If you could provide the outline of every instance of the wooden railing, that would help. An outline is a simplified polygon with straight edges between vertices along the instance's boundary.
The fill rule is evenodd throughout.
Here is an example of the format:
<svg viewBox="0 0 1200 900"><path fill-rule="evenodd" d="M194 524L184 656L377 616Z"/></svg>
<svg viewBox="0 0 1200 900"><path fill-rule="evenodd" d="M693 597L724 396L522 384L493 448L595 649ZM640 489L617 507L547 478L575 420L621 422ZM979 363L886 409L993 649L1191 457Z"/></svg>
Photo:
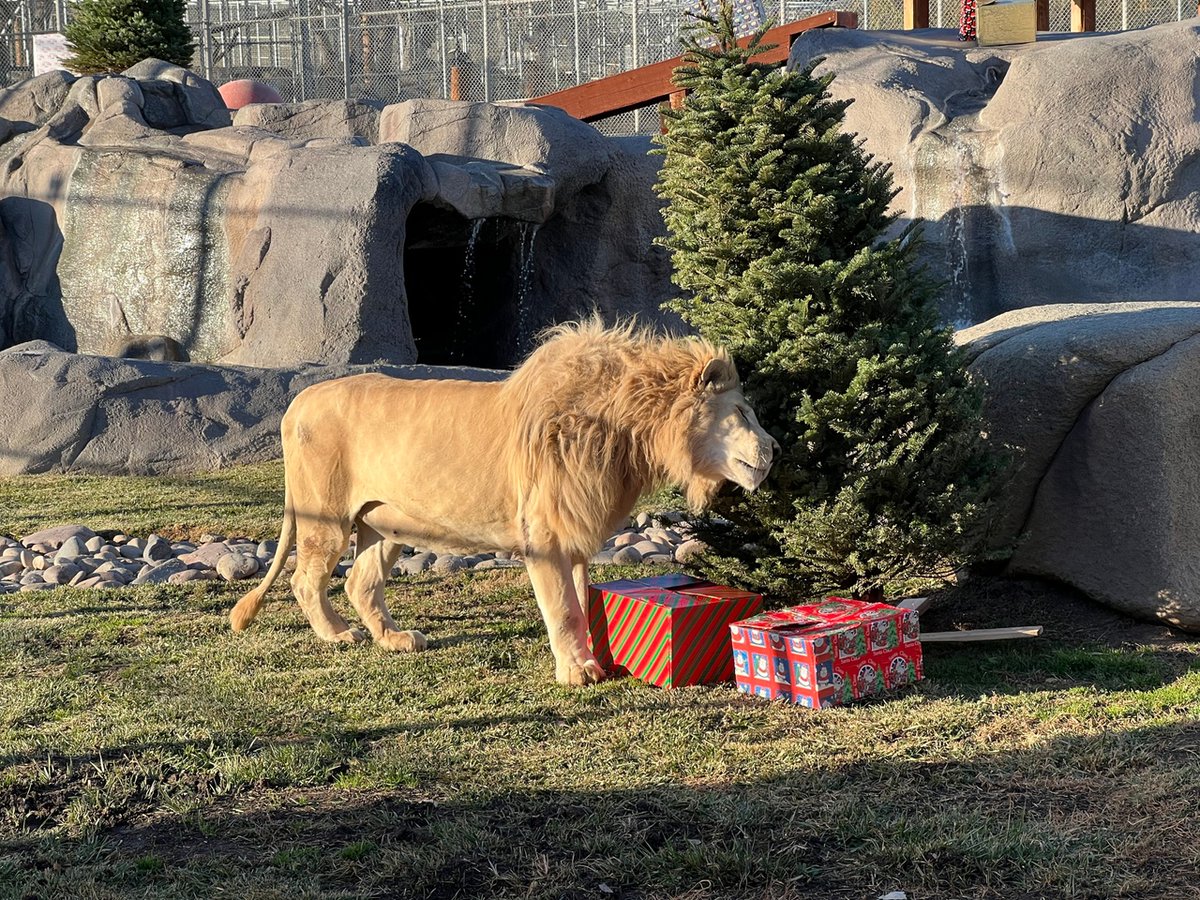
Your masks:
<svg viewBox="0 0 1200 900"><path fill-rule="evenodd" d="M1071 32L1087 32L1094 31L1096 26L1096 0L1071 0ZM930 20L930 0L903 0L903 28L907 30L928 28ZM1036 31L1050 31L1049 0L1035 0Z"/></svg>
<svg viewBox="0 0 1200 900"><path fill-rule="evenodd" d="M682 64L683 58L678 57L609 76L529 100L528 102L558 107L584 121L591 121L656 103L679 100L680 93L671 80L674 69ZM765 33L762 44L775 46L754 58L758 62L783 64L789 56L792 43L799 34L818 28L837 27L856 28L858 16L852 12L830 11L770 29Z"/></svg>

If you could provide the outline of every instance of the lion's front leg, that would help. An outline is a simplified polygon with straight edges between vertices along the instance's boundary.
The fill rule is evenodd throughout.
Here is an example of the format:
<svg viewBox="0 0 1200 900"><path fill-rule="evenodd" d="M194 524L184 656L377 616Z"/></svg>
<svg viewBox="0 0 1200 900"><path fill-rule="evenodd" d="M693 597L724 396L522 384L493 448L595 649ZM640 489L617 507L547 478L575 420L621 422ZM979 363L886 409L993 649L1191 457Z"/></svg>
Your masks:
<svg viewBox="0 0 1200 900"><path fill-rule="evenodd" d="M572 685L584 685L599 682L607 676L587 645L586 593L581 603L576 586L572 561L562 553L535 551L526 554L526 563L539 607L547 628L552 652L556 661L556 677L559 682ZM586 581L586 565L583 576Z"/></svg>

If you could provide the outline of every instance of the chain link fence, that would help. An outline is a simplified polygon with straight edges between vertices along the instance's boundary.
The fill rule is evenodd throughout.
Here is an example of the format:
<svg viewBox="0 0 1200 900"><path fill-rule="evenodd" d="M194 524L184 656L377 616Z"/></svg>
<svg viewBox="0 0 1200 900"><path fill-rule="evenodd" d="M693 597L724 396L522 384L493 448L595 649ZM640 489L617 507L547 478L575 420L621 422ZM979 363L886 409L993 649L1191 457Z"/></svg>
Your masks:
<svg viewBox="0 0 1200 900"><path fill-rule="evenodd" d="M216 83L252 76L274 85L287 100L362 98L384 103L415 97L503 100L534 97L677 55L688 0L189 0L189 20L198 40L194 69ZM61 30L71 12L64 0L0 0L0 82L11 84L33 75L33 35ZM778 21L793 21L833 8L855 11L864 29L900 29L903 13L900 0L763 0L767 15ZM1139 28L1194 15L1194 0L1098 0L1097 29L1107 31ZM657 116L638 111L605 121L605 132L627 133L657 128ZM954 0L931 0L930 19L934 27L957 28L960 5ZM1050 0L1051 30L1069 30L1070 0Z"/></svg>

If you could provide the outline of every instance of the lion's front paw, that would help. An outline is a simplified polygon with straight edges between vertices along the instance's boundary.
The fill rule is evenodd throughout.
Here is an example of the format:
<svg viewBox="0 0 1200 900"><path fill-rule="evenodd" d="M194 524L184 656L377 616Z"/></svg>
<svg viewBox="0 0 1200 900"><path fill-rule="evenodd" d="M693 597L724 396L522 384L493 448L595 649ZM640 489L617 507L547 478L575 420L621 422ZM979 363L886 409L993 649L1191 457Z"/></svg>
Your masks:
<svg viewBox="0 0 1200 900"><path fill-rule="evenodd" d="M407 631L391 631L384 633L377 643L388 650L396 652L416 652L426 650L428 645L426 638L420 631L414 630Z"/></svg>
<svg viewBox="0 0 1200 900"><path fill-rule="evenodd" d="M335 633L329 640L332 642L341 642L354 644L364 642L368 637L365 631L356 627L350 627L343 631Z"/></svg>
<svg viewBox="0 0 1200 900"><path fill-rule="evenodd" d="M559 682L566 685L579 686L598 683L607 677L607 672L593 659L559 664L556 669L556 677Z"/></svg>

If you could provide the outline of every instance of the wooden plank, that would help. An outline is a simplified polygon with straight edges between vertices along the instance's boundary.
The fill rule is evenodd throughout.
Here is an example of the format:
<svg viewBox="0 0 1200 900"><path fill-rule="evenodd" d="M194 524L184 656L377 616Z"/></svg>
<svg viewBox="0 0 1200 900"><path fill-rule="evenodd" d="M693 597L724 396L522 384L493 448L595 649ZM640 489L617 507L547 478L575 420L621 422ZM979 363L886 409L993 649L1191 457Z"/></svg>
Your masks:
<svg viewBox="0 0 1200 900"><path fill-rule="evenodd" d="M903 30L925 29L929 27L930 14L929 9L929 0L903 0Z"/></svg>
<svg viewBox="0 0 1200 900"><path fill-rule="evenodd" d="M591 121L670 99L678 90L671 80L674 70L684 62L680 56L531 99L528 103L555 106L584 121ZM857 27L857 16L854 12L828 11L771 29L764 36L762 43L775 47L755 57L758 62L782 64L786 62L793 42L798 35L817 28L832 27ZM745 47L749 39L745 38L738 42Z"/></svg>
<svg viewBox="0 0 1200 900"><path fill-rule="evenodd" d="M913 597L900 600L894 605L900 608L909 609L915 611L919 614L925 612L931 602L929 597Z"/></svg>
<svg viewBox="0 0 1200 900"><path fill-rule="evenodd" d="M1035 0L1036 10L1036 30L1040 32L1050 31L1049 0Z"/></svg>
<svg viewBox="0 0 1200 900"><path fill-rule="evenodd" d="M958 631L921 633L920 637L921 643L946 642L966 642L1000 640L1036 637L1042 635L1043 627L1039 625Z"/></svg>
<svg viewBox="0 0 1200 900"><path fill-rule="evenodd" d="M1096 28L1096 5L1095 0L1071 0L1071 32L1093 32Z"/></svg>

